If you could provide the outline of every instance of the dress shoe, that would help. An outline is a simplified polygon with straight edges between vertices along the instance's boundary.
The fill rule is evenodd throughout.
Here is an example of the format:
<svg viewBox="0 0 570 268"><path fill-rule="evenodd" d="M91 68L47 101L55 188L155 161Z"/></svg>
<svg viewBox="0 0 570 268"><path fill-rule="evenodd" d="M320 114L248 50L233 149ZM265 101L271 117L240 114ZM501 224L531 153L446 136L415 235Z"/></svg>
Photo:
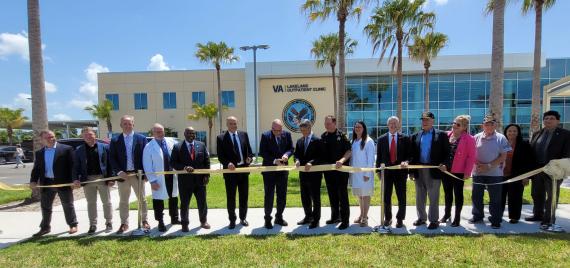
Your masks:
<svg viewBox="0 0 570 268"><path fill-rule="evenodd" d="M386 226L391 226L392 224L392 220L391 219L389 220L385 220L383 225Z"/></svg>
<svg viewBox="0 0 570 268"><path fill-rule="evenodd" d="M429 226L428 224L428 229L433 230L433 229L437 229L439 226L439 222L430 222Z"/></svg>
<svg viewBox="0 0 570 268"><path fill-rule="evenodd" d="M338 218L334 219L330 219L325 222L327 224L334 224L339 223L342 221Z"/></svg>
<svg viewBox="0 0 570 268"><path fill-rule="evenodd" d="M231 221L228 227L228 229L235 229L236 226L235 221Z"/></svg>
<svg viewBox="0 0 570 268"><path fill-rule="evenodd" d="M397 222L395 227L398 228L402 228L403 226L403 220L399 219L397 219Z"/></svg>
<svg viewBox="0 0 570 268"><path fill-rule="evenodd" d="M551 226L548 224L541 224L539 228L542 230L546 230Z"/></svg>
<svg viewBox="0 0 570 268"><path fill-rule="evenodd" d="M143 229L147 230L151 230L149 229L151 228L148 222L146 221L142 221L142 225Z"/></svg>
<svg viewBox="0 0 570 268"><path fill-rule="evenodd" d="M520 220L514 219L510 219L509 222L511 224L517 224L519 221Z"/></svg>
<svg viewBox="0 0 570 268"><path fill-rule="evenodd" d="M542 217L530 216L532 217L527 217L526 216L525 221L535 222L542 221Z"/></svg>
<svg viewBox="0 0 570 268"><path fill-rule="evenodd" d="M491 228L494 229L500 229L501 228L501 224L499 223L493 223L492 225L491 223Z"/></svg>
<svg viewBox="0 0 570 268"><path fill-rule="evenodd" d="M129 228L130 227L126 224L121 224L117 232L115 233L118 234L122 234L128 230Z"/></svg>
<svg viewBox="0 0 570 268"><path fill-rule="evenodd" d="M77 232L78 230L77 226L74 226L70 227L70 228L68 232L68 234L73 234Z"/></svg>
<svg viewBox="0 0 570 268"><path fill-rule="evenodd" d="M265 220L264 228L265 227L267 229L272 229L273 227L273 226L270 220Z"/></svg>
<svg viewBox="0 0 570 268"><path fill-rule="evenodd" d="M306 218L302 219L303 220L297 222L297 225L301 225L310 224L312 222L311 219L307 218Z"/></svg>
<svg viewBox="0 0 570 268"><path fill-rule="evenodd" d="M460 222L459 218L455 218L452 223L451 226L452 227L458 227L460 226Z"/></svg>
<svg viewBox="0 0 570 268"><path fill-rule="evenodd" d="M107 232L111 232L113 228L112 223L108 222L110 223L106 223L106 226L105 231Z"/></svg>
<svg viewBox="0 0 570 268"><path fill-rule="evenodd" d="M189 232L189 228L187 224L182 224L182 226L181 231L184 232Z"/></svg>
<svg viewBox="0 0 570 268"><path fill-rule="evenodd" d="M439 223L445 223L450 220L450 216L446 215L444 215L439 221Z"/></svg>
<svg viewBox="0 0 570 268"><path fill-rule="evenodd" d="M43 228L41 229L40 230L40 231L32 235L32 237L36 237L34 238L40 237L51 232L51 229L49 228Z"/></svg>
<svg viewBox="0 0 570 268"><path fill-rule="evenodd" d="M343 222L336 228L339 230L343 230L348 228L349 226L348 222Z"/></svg>
<svg viewBox="0 0 570 268"><path fill-rule="evenodd" d="M91 235L95 233L97 228L96 229L96 225L91 225L87 233L89 235Z"/></svg>
<svg viewBox="0 0 570 268"><path fill-rule="evenodd" d="M319 227L319 223L318 221L314 221L310 223L308 228L311 229L313 229Z"/></svg>
<svg viewBox="0 0 570 268"><path fill-rule="evenodd" d="M243 226L249 226L249 224L247 220L243 219L244 220L240 220L240 224Z"/></svg>
<svg viewBox="0 0 570 268"><path fill-rule="evenodd" d="M468 222L471 224L482 223L483 221L483 219L470 218L469 220L468 218Z"/></svg>
<svg viewBox="0 0 570 268"><path fill-rule="evenodd" d="M274 224L275 224L283 226L288 226L287 220L286 222L284 219L280 218L279 219L275 219Z"/></svg>
<svg viewBox="0 0 570 268"><path fill-rule="evenodd" d="M178 218L179 217L171 217L171 225L177 225L181 224L181 223Z"/></svg>
<svg viewBox="0 0 570 268"><path fill-rule="evenodd" d="M166 230L166 226L165 226L163 221L159 221L158 226L158 231L161 232L166 232L167 228Z"/></svg>
<svg viewBox="0 0 570 268"><path fill-rule="evenodd" d="M419 219L415 221L414 221L413 225L415 226L419 226L427 224L425 223L427 222L423 220L419 220Z"/></svg>
<svg viewBox="0 0 570 268"><path fill-rule="evenodd" d="M203 222L205 223L201 223L200 227L204 229L210 229L211 227L208 222Z"/></svg>

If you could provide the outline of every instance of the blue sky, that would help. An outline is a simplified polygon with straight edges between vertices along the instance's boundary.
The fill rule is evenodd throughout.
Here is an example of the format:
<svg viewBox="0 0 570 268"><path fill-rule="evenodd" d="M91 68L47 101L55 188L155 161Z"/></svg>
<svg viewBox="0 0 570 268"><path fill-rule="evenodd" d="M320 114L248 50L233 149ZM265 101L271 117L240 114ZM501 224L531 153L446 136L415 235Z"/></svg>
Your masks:
<svg viewBox="0 0 570 268"><path fill-rule="evenodd" d="M253 44L268 44L272 48L258 53L258 61L287 61L311 59L310 52L311 42L320 35L336 31L338 26L334 19L307 25L307 19L300 11L301 0L217 0L213 1L181 0L156 1L144 0L110 0L82 1L64 0L52 1L40 0L45 77L47 82L48 119L87 119L92 118L82 108L89 104L96 103L96 73L108 71L129 71L193 69L207 69L211 67L198 61L194 56L197 42L223 41L236 48L236 53L241 57L241 61L221 68L239 68L252 61L251 52L246 53L239 51L238 46ZM31 114L30 101L29 62L27 58L27 28L26 1L0 1L0 90L3 96L0 100L0 106L26 109L26 116ZM484 15L483 10L486 0L429 0L425 10L436 12L437 18L436 30L447 34L450 40L449 45L442 51L441 55L489 54L491 50L492 17ZM570 57L570 35L567 26L567 12L570 8L570 1L559 0L553 8L545 13L543 20L543 53L548 57ZM505 53L523 52L528 53L533 52L534 24L533 12L523 17L520 11L521 0L511 2L507 9L505 27ZM374 5L370 4L359 22L350 21L347 26L348 35L360 42L352 58L373 58L371 46L362 30Z"/></svg>

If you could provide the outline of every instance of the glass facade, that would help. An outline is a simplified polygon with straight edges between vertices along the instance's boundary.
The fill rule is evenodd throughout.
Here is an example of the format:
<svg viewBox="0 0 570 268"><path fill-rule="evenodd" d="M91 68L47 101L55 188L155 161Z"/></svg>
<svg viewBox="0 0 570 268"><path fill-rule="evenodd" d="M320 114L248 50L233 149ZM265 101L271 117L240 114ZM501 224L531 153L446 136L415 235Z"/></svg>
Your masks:
<svg viewBox="0 0 570 268"><path fill-rule="evenodd" d="M176 109L176 92L164 92L163 95L163 108L166 109Z"/></svg>
<svg viewBox="0 0 570 268"><path fill-rule="evenodd" d="M442 129L450 129L450 124L457 115L466 114L471 115L471 133L477 132L484 116L489 108L488 97L490 93L490 72L462 72L460 73L439 73L430 75L429 87L430 109L435 115L435 127ZM380 76L348 76L346 90L346 107L348 132L352 134L352 127L356 121L362 120L367 124L369 136L376 138L387 131L386 122L389 117L396 114L397 104L397 80L395 76L384 75ZM504 125L511 123L516 123L522 126L525 137L528 137L531 109L532 71L519 71L517 72L506 72L504 78L504 102L503 119ZM403 105L402 132L408 134L418 131L421 126L420 116L424 108L424 96L425 82L422 74L411 74L403 76ZM564 59L547 59L546 64L541 71L541 89L546 85L570 74L570 58ZM561 122L566 128L570 127L570 98L553 98L551 102L551 108L561 113Z"/></svg>
<svg viewBox="0 0 570 268"><path fill-rule="evenodd" d="M111 101L111 102L113 106L113 110L119 110L119 95L117 94L107 94L105 95L107 100Z"/></svg>
<svg viewBox="0 0 570 268"><path fill-rule="evenodd" d="M148 109L147 94L148 93L134 93L134 106L135 110L144 110Z"/></svg>
<svg viewBox="0 0 570 268"><path fill-rule="evenodd" d="M200 105L204 105L205 103L205 92L203 91L199 91L195 92L192 92L192 102L193 104L196 103Z"/></svg>
<svg viewBox="0 0 570 268"><path fill-rule="evenodd" d="M224 90L226 91L222 91L222 106L225 106L229 108L235 108L235 94L233 90Z"/></svg>

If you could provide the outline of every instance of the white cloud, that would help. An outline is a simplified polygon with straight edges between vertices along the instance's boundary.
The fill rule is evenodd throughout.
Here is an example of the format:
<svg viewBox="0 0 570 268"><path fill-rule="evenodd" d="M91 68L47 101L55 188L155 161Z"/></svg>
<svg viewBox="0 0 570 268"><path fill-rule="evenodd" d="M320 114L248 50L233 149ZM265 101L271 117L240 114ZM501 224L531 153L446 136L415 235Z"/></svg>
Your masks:
<svg viewBox="0 0 570 268"><path fill-rule="evenodd" d="M59 114L54 114L52 118L55 120L62 121L68 121L73 119L68 115L63 113L57 113Z"/></svg>
<svg viewBox="0 0 570 268"><path fill-rule="evenodd" d="M446 5L448 2L448 0L434 0L437 5Z"/></svg>
<svg viewBox="0 0 570 268"><path fill-rule="evenodd" d="M57 87L54 84L47 81L45 81L45 91L48 93L53 93L57 91Z"/></svg>
<svg viewBox="0 0 570 268"><path fill-rule="evenodd" d="M0 33L0 58L5 58L11 55L19 55L23 59L28 60L29 58L28 40L27 33L23 32L14 34L10 33Z"/></svg>
<svg viewBox="0 0 570 268"><path fill-rule="evenodd" d="M31 95L26 93L18 93L13 102L15 107L18 108L31 109Z"/></svg>
<svg viewBox="0 0 570 268"><path fill-rule="evenodd" d="M99 64L92 62L84 71L86 77L86 81L82 82L80 87L79 92L83 94L83 95L91 100L96 100L97 96L97 74L100 73L109 72L108 68Z"/></svg>
<svg viewBox="0 0 570 268"><path fill-rule="evenodd" d="M147 70L154 71L161 71L170 70L170 68L166 62L165 62L163 57L161 54L157 54L152 57L151 57L149 65L147 66Z"/></svg>
<svg viewBox="0 0 570 268"><path fill-rule="evenodd" d="M90 106L94 104L94 102L90 100L86 100L78 98L76 99L72 99L69 103L69 105L76 108L83 109L88 106Z"/></svg>

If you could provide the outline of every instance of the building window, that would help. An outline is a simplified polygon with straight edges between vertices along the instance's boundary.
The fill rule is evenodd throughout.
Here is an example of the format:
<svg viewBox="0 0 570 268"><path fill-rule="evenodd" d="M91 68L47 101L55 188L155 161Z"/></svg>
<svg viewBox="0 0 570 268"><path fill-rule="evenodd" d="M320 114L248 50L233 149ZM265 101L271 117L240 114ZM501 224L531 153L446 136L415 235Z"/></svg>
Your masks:
<svg viewBox="0 0 570 268"><path fill-rule="evenodd" d="M195 139L202 142L207 145L207 140L206 131L196 131L196 137Z"/></svg>
<svg viewBox="0 0 570 268"><path fill-rule="evenodd" d="M163 95L163 108L166 109L176 109L176 92L164 92Z"/></svg>
<svg viewBox="0 0 570 268"><path fill-rule="evenodd" d="M119 95L117 94L106 94L106 99L110 101L111 102L113 106L113 110L119 110Z"/></svg>
<svg viewBox="0 0 570 268"><path fill-rule="evenodd" d="M233 90L229 90L225 91L222 91L222 106L225 106L231 108L235 108L235 94Z"/></svg>
<svg viewBox="0 0 570 268"><path fill-rule="evenodd" d="M196 103L200 105L204 105L205 103L205 92L203 91L199 91L195 92L192 92L192 102L193 104Z"/></svg>
<svg viewBox="0 0 570 268"><path fill-rule="evenodd" d="M145 110L148 108L147 97L147 93L134 93L134 106L135 110Z"/></svg>

